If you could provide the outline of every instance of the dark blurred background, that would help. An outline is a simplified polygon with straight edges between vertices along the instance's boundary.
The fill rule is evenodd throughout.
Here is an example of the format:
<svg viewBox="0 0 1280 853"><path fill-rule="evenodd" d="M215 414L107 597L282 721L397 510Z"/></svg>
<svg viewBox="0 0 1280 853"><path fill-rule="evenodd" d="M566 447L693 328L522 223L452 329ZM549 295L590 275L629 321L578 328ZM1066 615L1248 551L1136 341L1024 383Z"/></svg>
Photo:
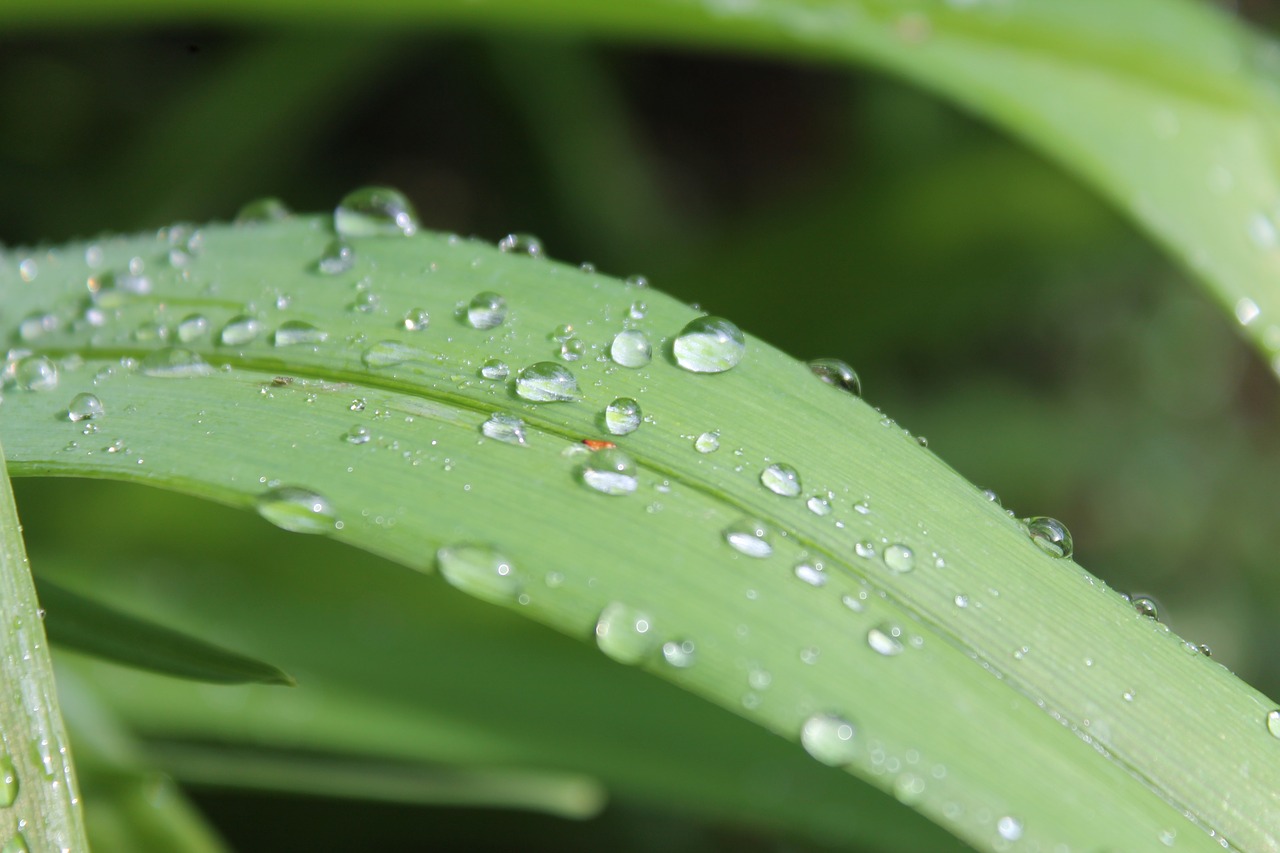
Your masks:
<svg viewBox="0 0 1280 853"><path fill-rule="evenodd" d="M1117 589L1154 594L1165 621L1264 692L1280 697L1274 625L1280 611L1275 486L1280 480L1280 387L1266 365L1241 342L1232 319L1127 223L1058 167L933 97L868 72L543 37L196 30L28 33L0 38L0 241L21 244L150 229L178 220L228 219L249 198L277 194L297 210L325 210L352 187L378 182L405 190L430 228L496 239L513 230L538 234L552 257L621 276L644 273L654 286L720 314L797 357L839 356L859 369L868 399L918 435L942 458L1022 515L1053 514L1075 533L1077 560ZM623 805L588 826L475 812L431 812L425 828L448 849L497 850L493 829L517 820L510 832L560 833L559 849L780 849L775 843L632 811ZM308 800L207 792L198 801L239 849L286 849L265 841L262 826L287 823L293 849L329 850L340 833ZM328 811L349 825L404 827L424 822L419 809L345 804ZM1242 10L1268 28L1276 18L1275 3L1253 3ZM296 810L316 836L299 838Z"/></svg>

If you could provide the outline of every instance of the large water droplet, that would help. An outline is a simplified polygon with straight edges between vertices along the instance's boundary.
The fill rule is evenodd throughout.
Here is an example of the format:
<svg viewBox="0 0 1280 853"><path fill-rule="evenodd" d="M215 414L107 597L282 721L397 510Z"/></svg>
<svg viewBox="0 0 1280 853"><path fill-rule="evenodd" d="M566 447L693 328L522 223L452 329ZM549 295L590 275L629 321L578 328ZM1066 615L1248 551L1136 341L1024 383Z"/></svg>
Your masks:
<svg viewBox="0 0 1280 853"><path fill-rule="evenodd" d="M867 636L868 646L878 653L885 656L894 656L900 654L904 648L900 639L902 633L900 627L887 625L880 625L869 629Z"/></svg>
<svg viewBox="0 0 1280 853"><path fill-rule="evenodd" d="M341 526L333 507L324 496L300 487L286 486L269 490L257 497L256 506L259 515L282 529L293 532L311 534L329 533Z"/></svg>
<svg viewBox="0 0 1280 853"><path fill-rule="evenodd" d="M1276 738L1280 738L1280 708L1267 713L1266 718L1266 727L1270 734Z"/></svg>
<svg viewBox="0 0 1280 853"><path fill-rule="evenodd" d="M845 362L835 358L821 358L809 362L810 370L823 381L827 383L857 396L861 396L862 389L859 377L852 367Z"/></svg>
<svg viewBox="0 0 1280 853"><path fill-rule="evenodd" d="M507 557L490 547L483 545L463 544L441 548L437 553L438 568L445 580L455 587L478 598L494 603L507 604L517 599L523 589L523 583L514 565Z"/></svg>
<svg viewBox="0 0 1280 853"><path fill-rule="evenodd" d="M502 360L495 358L490 358L483 363L480 369L481 376L487 379L496 380L506 379L509 375L509 366Z"/></svg>
<svg viewBox="0 0 1280 853"><path fill-rule="evenodd" d="M422 308L413 308L407 312L403 319L403 325L406 330L411 331L421 331L428 328L430 319L428 311Z"/></svg>
<svg viewBox="0 0 1280 853"><path fill-rule="evenodd" d="M495 412L481 426L481 430L484 435L490 438L507 443L522 445L526 443L526 424L520 417L504 413Z"/></svg>
<svg viewBox="0 0 1280 853"><path fill-rule="evenodd" d="M345 273L354 267L355 255L353 248L343 240L335 239L330 242L316 264L317 270L322 274L331 276Z"/></svg>
<svg viewBox="0 0 1280 853"><path fill-rule="evenodd" d="M898 573L910 572L914 567L914 554L911 548L902 544L888 545L884 550L883 559L887 567Z"/></svg>
<svg viewBox="0 0 1280 853"><path fill-rule="evenodd" d="M91 419L102 416L105 412L104 406L98 397L89 393L80 393L73 398L68 407L68 419L75 422Z"/></svg>
<svg viewBox="0 0 1280 853"><path fill-rule="evenodd" d="M190 343L207 334L210 326L208 319L204 316L199 314L193 314L181 319L176 328L176 334L179 341L183 343Z"/></svg>
<svg viewBox="0 0 1280 853"><path fill-rule="evenodd" d="M315 345L324 342L328 337L328 332L304 321L292 320L282 323L274 333L272 341L274 346L282 347L305 344Z"/></svg>
<svg viewBox="0 0 1280 853"><path fill-rule="evenodd" d="M193 352L175 347L169 347L148 354L139 362L138 370L145 375L156 377L175 378L207 375L213 373L214 368Z"/></svg>
<svg viewBox="0 0 1280 853"><path fill-rule="evenodd" d="M407 198L396 190L383 187L367 187L356 190L345 196L336 208L334 214L334 228L339 237L406 236L414 234L418 227L417 215Z"/></svg>
<svg viewBox="0 0 1280 853"><path fill-rule="evenodd" d="M802 489L798 472L792 466L780 463L775 463L764 469L760 476L761 483L771 492L786 497L797 497Z"/></svg>
<svg viewBox="0 0 1280 853"><path fill-rule="evenodd" d="M1002 838L1009 841L1017 841L1023 836L1023 826L1020 820L1011 816L1003 816L997 820L997 831Z"/></svg>
<svg viewBox="0 0 1280 853"><path fill-rule="evenodd" d="M640 368L649 364L652 357L652 347L646 334L639 330L625 330L620 332L614 337L610 349L610 356L615 363L628 368Z"/></svg>
<svg viewBox="0 0 1280 853"><path fill-rule="evenodd" d="M803 724L800 736L802 746L814 759L831 766L842 766L850 764L857 758L858 750L855 725L839 715L825 713L812 715Z"/></svg>
<svg viewBox="0 0 1280 853"><path fill-rule="evenodd" d="M1072 538L1065 525L1055 519L1048 517L1029 517L1023 521L1032 540L1039 548L1054 557L1069 558L1073 552L1073 545Z"/></svg>
<svg viewBox="0 0 1280 853"><path fill-rule="evenodd" d="M222 329L219 334L219 339L222 344L228 346L237 346L249 343L257 337L262 331L262 324L251 316L242 314L231 319Z"/></svg>
<svg viewBox="0 0 1280 853"><path fill-rule="evenodd" d="M640 426L642 415L638 402L631 398L617 398L606 407L604 417L607 430L614 435L625 435L633 432Z"/></svg>
<svg viewBox="0 0 1280 853"><path fill-rule="evenodd" d="M770 556L773 551L769 538L769 531L762 521L751 519L743 519L726 528L722 533L727 543L736 550L744 555L756 558L765 558Z"/></svg>
<svg viewBox="0 0 1280 853"><path fill-rule="evenodd" d="M475 295L467 306L466 313L466 322L473 328L483 330L497 327L505 321L508 311L506 301L502 296L496 293L486 291Z"/></svg>
<svg viewBox="0 0 1280 853"><path fill-rule="evenodd" d="M588 455L581 471L582 482L591 488L604 494L618 496L634 493L638 486L635 462L624 452L615 448L607 448L592 452Z"/></svg>
<svg viewBox="0 0 1280 853"><path fill-rule="evenodd" d="M11 755L0 745L0 807L11 807L17 798L19 786L15 765Z"/></svg>
<svg viewBox="0 0 1280 853"><path fill-rule="evenodd" d="M535 236L521 233L512 233L502 238L497 245L499 250L504 253L521 254L537 257L543 254L542 242Z"/></svg>
<svg viewBox="0 0 1280 853"><path fill-rule="evenodd" d="M596 641L599 648L612 659L627 664L638 664L656 647L658 639L653 628L653 621L649 615L639 610L618 602L613 602L606 606L600 615L595 628Z"/></svg>
<svg viewBox="0 0 1280 853"><path fill-rule="evenodd" d="M704 316L691 321L676 337L673 344L673 354L678 364L685 369L697 373L717 373L727 371L740 363L745 353L745 339L740 329L727 319L711 316Z"/></svg>
<svg viewBox="0 0 1280 853"><path fill-rule="evenodd" d="M59 381L59 374L56 366L48 357L37 355L23 358L16 363L14 370L14 378L19 388L26 391L42 392L56 389Z"/></svg>
<svg viewBox="0 0 1280 853"><path fill-rule="evenodd" d="M248 225L266 223L286 219L291 215L291 211L283 201L275 197L265 197L250 201L241 207L237 213L234 222L238 225Z"/></svg>
<svg viewBox="0 0 1280 853"><path fill-rule="evenodd" d="M579 397L579 391L576 379L568 369L554 362L537 362L522 369L517 376L515 387L517 395L524 399L537 402L574 401Z"/></svg>

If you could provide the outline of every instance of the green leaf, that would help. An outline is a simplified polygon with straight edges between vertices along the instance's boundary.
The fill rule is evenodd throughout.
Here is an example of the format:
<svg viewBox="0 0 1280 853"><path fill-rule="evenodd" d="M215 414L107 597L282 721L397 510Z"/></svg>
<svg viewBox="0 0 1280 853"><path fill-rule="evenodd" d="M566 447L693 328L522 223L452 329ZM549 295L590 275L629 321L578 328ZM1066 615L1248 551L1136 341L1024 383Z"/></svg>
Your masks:
<svg viewBox="0 0 1280 853"><path fill-rule="evenodd" d="M1276 849L1280 762L1258 761L1280 748L1265 722L1272 704L1073 564L1040 551L1025 529L878 411L815 378L807 367L748 336L741 365L704 375L677 366L692 350L674 339L698 314L654 291L480 243L435 235L353 238L355 268L331 277L316 270L331 235L323 219L301 218L268 225L166 229L153 238L115 238L1 259L0 298L15 334L38 351L10 365L16 384L0 407L0 434L19 474L105 477L145 483L251 509L287 529L327 536L445 579L464 591L584 640L796 742L806 730L809 751L894 796L979 849L1000 849L1016 838L1036 847L1146 849L1175 836L1180 849ZM531 402L480 371L488 359L502 359L514 372L548 361L574 373L577 388L551 387L572 402ZM815 799L789 818L838 829L851 841L883 831ZM629 370L608 357L616 333L643 331L654 346L652 363ZM621 396L638 400L645 420L629 435L606 432L605 406ZM498 669L491 684L469 672L471 688L510 696L497 726L526 725ZM524 419L523 444L488 437L482 426L495 412ZM581 446L584 438L614 440L637 467L618 466ZM213 727L224 714L188 692L191 725ZM795 466L802 489L763 485L774 462ZM312 660L336 684L370 664ZM313 702L304 689L268 692L280 707ZM366 725L379 714L373 699L348 691ZM686 784L714 781L716 767L688 766ZM127 706L130 681L97 685ZM422 595L444 594L439 578L416 578ZM719 450L700 454L695 438L718 432ZM413 672L390 661L380 677L406 681ZM452 644L439 641L418 653L448 658ZM755 547L737 550L725 540L739 529ZM509 313L496 326L493 298L501 294ZM639 759L628 769L635 781L655 765ZM256 569L265 585L277 566L266 559ZM499 651L524 666L518 641ZM772 551L762 554L756 530L767 530ZM271 653L310 684L309 671ZM103 412L73 397L93 393ZM758 817L785 825L767 806Z"/></svg>
<svg viewBox="0 0 1280 853"><path fill-rule="evenodd" d="M290 676L272 665L225 649L184 633L134 617L44 579L38 583L40 599L48 614L46 628L50 640L58 645L118 663L178 677L226 684L252 682L295 686Z"/></svg>

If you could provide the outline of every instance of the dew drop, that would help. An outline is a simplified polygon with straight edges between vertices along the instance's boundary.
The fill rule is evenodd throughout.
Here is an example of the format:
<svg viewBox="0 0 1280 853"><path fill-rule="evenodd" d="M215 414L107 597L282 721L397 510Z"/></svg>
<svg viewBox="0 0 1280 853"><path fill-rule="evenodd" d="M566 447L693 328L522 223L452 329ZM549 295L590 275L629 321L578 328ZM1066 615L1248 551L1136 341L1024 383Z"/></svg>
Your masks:
<svg viewBox="0 0 1280 853"><path fill-rule="evenodd" d="M805 720L800 733L801 744L809 755L823 764L836 767L850 764L857 758L858 750L855 725L839 715L823 713L811 716Z"/></svg>
<svg viewBox="0 0 1280 853"><path fill-rule="evenodd" d="M647 313L647 306L645 302L641 301L633 301L629 307L628 312L629 318L633 320L640 320L644 319Z"/></svg>
<svg viewBox="0 0 1280 853"><path fill-rule="evenodd" d="M421 351L395 340L384 340L371 345L362 353L361 360L367 367L375 369L390 367L423 358Z"/></svg>
<svg viewBox="0 0 1280 853"><path fill-rule="evenodd" d="M67 415L69 420L76 422L97 418L105 414L104 406L98 397L89 393L81 393L74 396L68 407Z"/></svg>
<svg viewBox="0 0 1280 853"><path fill-rule="evenodd" d="M261 323L252 317L243 314L235 317L226 324L219 333L219 339L222 344L228 346L237 346L249 343L261 333L262 327Z"/></svg>
<svg viewBox="0 0 1280 853"><path fill-rule="evenodd" d="M513 233L505 236L497 244L500 251L506 253L526 255L533 257L542 256L543 248L541 241L534 235L520 233Z"/></svg>
<svg viewBox="0 0 1280 853"><path fill-rule="evenodd" d="M575 401L579 396L578 384L575 377L568 369L554 362L537 362L520 370L516 379L515 388L517 395L524 399L535 402Z"/></svg>
<svg viewBox="0 0 1280 853"><path fill-rule="evenodd" d="M17 798L19 786L15 765L11 755L0 746L0 807L11 807Z"/></svg>
<svg viewBox="0 0 1280 853"><path fill-rule="evenodd" d="M483 363L480 369L480 375L486 379L497 380L501 380L506 379L509 375L509 366L502 360L495 358L490 358Z"/></svg>
<svg viewBox="0 0 1280 853"><path fill-rule="evenodd" d="M466 323L473 328L483 330L494 328L500 325L506 320L508 311L506 301L502 296L496 293L485 291L474 296L468 305L466 311Z"/></svg>
<svg viewBox="0 0 1280 853"><path fill-rule="evenodd" d="M919 802L925 790L925 780L914 773L907 772L899 775L894 781L894 795L900 802L909 805Z"/></svg>
<svg viewBox="0 0 1280 853"><path fill-rule="evenodd" d="M883 624L872 628L868 631L867 638L868 645L879 654L886 656L895 656L901 653L904 647L900 639L902 633L900 627Z"/></svg>
<svg viewBox="0 0 1280 853"><path fill-rule="evenodd" d="M282 323L274 333L272 340L273 346L280 347L307 344L313 345L323 343L328 337L328 332L304 321L292 320Z"/></svg>
<svg viewBox="0 0 1280 853"><path fill-rule="evenodd" d="M327 246L316 264L317 271L324 275L333 276L342 274L351 270L355 263L355 254L353 248L346 242L335 238Z"/></svg>
<svg viewBox="0 0 1280 853"><path fill-rule="evenodd" d="M969 597L964 594L956 594L953 600L956 607L963 608L967 608L969 605Z"/></svg>
<svg viewBox="0 0 1280 853"><path fill-rule="evenodd" d="M604 417L607 430L614 435L624 435L632 433L640 426L642 414L638 402L631 398L617 398L606 407Z"/></svg>
<svg viewBox="0 0 1280 853"><path fill-rule="evenodd" d="M852 367L842 360L831 358L821 358L809 362L809 368L821 381L860 397L862 392L860 379Z"/></svg>
<svg viewBox="0 0 1280 853"><path fill-rule="evenodd" d="M615 448L607 448L589 453L581 470L581 477L584 484L600 493L615 496L627 495L635 492L638 486L635 462L624 452Z"/></svg>
<svg viewBox="0 0 1280 853"><path fill-rule="evenodd" d="M48 358L44 356L28 356L18 361L14 369L14 378L19 388L26 391L42 392L56 389L59 381L59 374L56 365Z"/></svg>
<svg viewBox="0 0 1280 853"><path fill-rule="evenodd" d="M494 412L481 426L481 431L487 437L510 444L522 445L526 443L526 424L520 417L504 413Z"/></svg>
<svg viewBox="0 0 1280 853"><path fill-rule="evenodd" d="M653 629L653 621L649 615L639 610L618 602L613 602L606 606L599 616L595 629L597 646L609 657L624 664L635 664L641 662L657 644L658 640Z"/></svg>
<svg viewBox="0 0 1280 853"><path fill-rule="evenodd" d="M1254 300L1245 297L1238 300L1235 306L1235 312L1238 322L1242 325L1248 325L1254 322L1261 313L1260 308Z"/></svg>
<svg viewBox="0 0 1280 853"><path fill-rule="evenodd" d="M639 288L638 289L646 288L650 285L647 277L640 275L631 275L624 280L624 284L629 287Z"/></svg>
<svg viewBox="0 0 1280 853"><path fill-rule="evenodd" d="M396 190L383 187L367 187L353 191L343 198L334 211L334 228L339 237L406 236L414 234L418 227L417 215L407 198Z"/></svg>
<svg viewBox="0 0 1280 853"><path fill-rule="evenodd" d="M1159 607L1155 599L1149 596L1141 595L1131 597L1130 602L1139 614L1158 621L1159 619Z"/></svg>
<svg viewBox="0 0 1280 853"><path fill-rule="evenodd" d="M869 541L864 540L855 544L854 549L856 554L860 557L873 560L876 556L876 550L874 544Z"/></svg>
<svg viewBox="0 0 1280 853"><path fill-rule="evenodd" d="M488 546L464 544L442 548L436 553L439 571L446 581L455 587L480 599L494 603L503 604L514 602L523 590L523 583L512 562L506 557Z"/></svg>
<svg viewBox="0 0 1280 853"><path fill-rule="evenodd" d="M346 442L355 445L360 445L368 443L372 437L370 430L366 427L362 425L354 425L345 433L344 438Z"/></svg>
<svg viewBox="0 0 1280 853"><path fill-rule="evenodd" d="M823 587L827 582L827 576L821 564L809 562L800 562L795 565L793 569L795 576L805 583L815 587Z"/></svg>
<svg viewBox="0 0 1280 853"><path fill-rule="evenodd" d="M257 497L256 504L257 512L264 518L282 529L292 532L311 534L329 533L340 527L335 511L327 499L321 495L306 489L292 486L285 486L269 490Z"/></svg>
<svg viewBox="0 0 1280 853"><path fill-rule="evenodd" d="M696 661L696 647L692 640L672 640L663 644L662 653L665 660L668 664L677 668L690 668Z"/></svg>
<svg viewBox="0 0 1280 853"><path fill-rule="evenodd" d="M1017 841L1023 836L1023 826L1020 820L1011 816L1002 816L997 822L997 831L1002 838L1008 841Z"/></svg>
<svg viewBox="0 0 1280 853"><path fill-rule="evenodd" d="M58 326L58 318L53 313L39 312L27 316L19 323L19 338L25 342L31 342L49 333L56 331Z"/></svg>
<svg viewBox="0 0 1280 853"><path fill-rule="evenodd" d="M718 432L711 431L702 433L695 439L694 446L699 453L708 454L718 450L719 446L719 436Z"/></svg>
<svg viewBox="0 0 1280 853"><path fill-rule="evenodd" d="M142 374L153 377L174 378L209 375L215 370L197 354L185 349L174 347L168 347L148 354L138 363L138 369Z"/></svg>
<svg viewBox="0 0 1280 853"><path fill-rule="evenodd" d="M985 499L998 506L1002 506L1001 501L997 493L991 489L984 489L982 495Z"/></svg>
<svg viewBox="0 0 1280 853"><path fill-rule="evenodd" d="M579 338L573 337L563 342L560 350L562 358L567 361L577 361L586 353L587 349L586 344Z"/></svg>
<svg viewBox="0 0 1280 853"><path fill-rule="evenodd" d="M801 484L798 472L792 466L776 462L763 470L760 476L760 482L770 491L778 495L786 497L797 497L801 490Z"/></svg>
<svg viewBox="0 0 1280 853"><path fill-rule="evenodd" d="M1280 709L1267 712L1266 719L1266 726L1269 733L1276 738L1280 738Z"/></svg>
<svg viewBox="0 0 1280 853"><path fill-rule="evenodd" d="M265 197L248 202L242 206L236 215L234 221L236 225L254 225L279 221L289 217L292 213L282 200L276 197Z"/></svg>
<svg viewBox="0 0 1280 853"><path fill-rule="evenodd" d="M404 315L403 322L403 327L409 331L420 331L428 328L430 318L428 313L425 309L419 308L413 308Z"/></svg>
<svg viewBox="0 0 1280 853"><path fill-rule="evenodd" d="M1054 557L1069 558L1073 552L1073 545L1072 538L1065 525L1055 519L1047 517L1032 517L1023 520L1029 535L1034 543L1043 551Z"/></svg>
<svg viewBox="0 0 1280 853"><path fill-rule="evenodd" d="M841 597L841 601L844 606L851 611L856 612L863 612L865 608L862 600L852 595L846 594Z"/></svg>
<svg viewBox="0 0 1280 853"><path fill-rule="evenodd" d="M652 347L646 334L639 330L625 330L620 332L614 337L610 349L610 355L613 361L621 366L634 369L644 367L650 363L652 356Z"/></svg>
<svg viewBox="0 0 1280 853"><path fill-rule="evenodd" d="M719 373L729 370L740 363L745 353L745 338L739 328L727 319L711 316L703 316L695 319L686 325L673 342L673 354L679 366L694 373Z"/></svg>
<svg viewBox="0 0 1280 853"><path fill-rule="evenodd" d="M750 519L743 519L731 525L723 531L723 536L730 546L740 553L753 558L767 558L774 552L769 539L769 531L762 521Z"/></svg>
<svg viewBox="0 0 1280 853"><path fill-rule="evenodd" d="M176 328L176 334L179 341L183 343L190 343L194 341L208 333L210 326L208 319L204 316L199 314L193 314L181 319Z"/></svg>
<svg viewBox="0 0 1280 853"><path fill-rule="evenodd" d="M914 567L914 554L911 548L902 544L894 544L888 546L884 549L883 558L885 565L896 573L904 573L912 571Z"/></svg>
<svg viewBox="0 0 1280 853"><path fill-rule="evenodd" d="M829 515L832 510L829 502L824 498L813 496L806 501L807 508L816 515L823 516Z"/></svg>

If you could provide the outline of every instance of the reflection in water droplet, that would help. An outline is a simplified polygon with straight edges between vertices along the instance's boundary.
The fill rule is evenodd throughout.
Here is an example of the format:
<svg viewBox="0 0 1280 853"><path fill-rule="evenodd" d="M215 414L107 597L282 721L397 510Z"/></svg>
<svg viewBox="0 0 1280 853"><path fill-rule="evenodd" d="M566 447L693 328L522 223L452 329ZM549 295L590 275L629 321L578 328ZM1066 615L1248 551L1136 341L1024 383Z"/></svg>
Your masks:
<svg viewBox="0 0 1280 853"><path fill-rule="evenodd" d="M341 528L334 509L325 497L307 489L289 486L268 490L257 498L256 509L261 516L282 529L293 532L311 534L328 533Z"/></svg>
<svg viewBox="0 0 1280 853"><path fill-rule="evenodd" d="M259 335L262 329L261 323L252 317L243 314L235 317L224 326L219 334L219 339L222 344L228 346L237 346L249 343Z"/></svg>
<svg viewBox="0 0 1280 853"><path fill-rule="evenodd" d="M466 310L466 320L468 325L475 329L484 330L494 328L502 324L507 318L508 310L505 298L496 293L487 291L476 294L469 303Z"/></svg>
<svg viewBox="0 0 1280 853"><path fill-rule="evenodd" d="M518 374L515 385L516 394L524 399L536 402L574 401L579 397L579 391L576 379L568 369L554 362L538 362L523 368Z"/></svg>
<svg viewBox="0 0 1280 853"><path fill-rule="evenodd" d="M176 328L176 334L179 341L183 343L190 343L207 334L210 325L207 318L199 314L193 314L181 319Z"/></svg>
<svg viewBox="0 0 1280 853"><path fill-rule="evenodd" d="M213 368L196 354L188 350L174 347L169 347L149 354L138 363L138 370L146 376L169 378L176 378L207 375L213 373Z"/></svg>
<svg viewBox="0 0 1280 853"><path fill-rule="evenodd" d="M818 378L827 383L857 396L861 396L862 390L860 380L857 374L850 365L838 359L827 358L813 360L809 362L810 369Z"/></svg>
<svg viewBox="0 0 1280 853"><path fill-rule="evenodd" d="M334 239L326 247L323 254L316 263L316 269L322 274L331 276L345 273L353 268L355 261L355 254L353 248L343 240Z"/></svg>
<svg viewBox="0 0 1280 853"><path fill-rule="evenodd" d="M997 822L997 831L1002 838L1009 841L1017 841L1023 836L1023 826L1020 820L1011 816L1002 816Z"/></svg>
<svg viewBox="0 0 1280 853"><path fill-rule="evenodd" d="M687 668L693 666L696 661L696 648L692 640L684 640L669 641L663 644L662 651L665 661L672 666L679 668Z"/></svg>
<svg viewBox="0 0 1280 853"><path fill-rule="evenodd" d="M422 308L413 308L406 313L403 319L403 327L409 331L420 331L428 328L430 319L429 312Z"/></svg>
<svg viewBox="0 0 1280 853"><path fill-rule="evenodd" d="M1280 738L1280 709L1269 711L1266 717L1266 726L1270 734L1276 738Z"/></svg>
<svg viewBox="0 0 1280 853"><path fill-rule="evenodd" d="M520 233L512 233L502 238L497 244L500 251L507 253L528 255L532 257L542 256L543 248L541 241L536 236Z"/></svg>
<svg viewBox="0 0 1280 853"><path fill-rule="evenodd" d="M729 370L740 363L745 353L745 338L736 325L726 319L710 316L698 317L686 325L673 342L673 354L680 367L695 373L719 373Z"/></svg>
<svg viewBox="0 0 1280 853"><path fill-rule="evenodd" d="M502 360L495 358L490 358L483 363L480 369L481 376L487 379L496 380L506 379L509 375L509 366Z"/></svg>
<svg viewBox="0 0 1280 853"><path fill-rule="evenodd" d="M520 417L504 413L495 412L481 426L482 433L487 437L510 444L522 445L526 443L526 424Z"/></svg>
<svg viewBox="0 0 1280 853"><path fill-rule="evenodd" d="M600 615L595 628L597 646L610 658L625 664L636 664L643 660L658 642L651 617L642 611L618 602L607 605Z"/></svg>
<svg viewBox="0 0 1280 853"><path fill-rule="evenodd" d="M406 236L414 234L418 227L417 216L412 206L404 195L393 189L382 187L367 187L356 190L345 196L336 208L334 214L334 228L339 237Z"/></svg>
<svg viewBox="0 0 1280 853"><path fill-rule="evenodd" d="M634 493L638 486L635 462L624 452L615 448L608 448L592 452L588 455L581 470L581 477L584 484L602 494L618 496Z"/></svg>
<svg viewBox="0 0 1280 853"><path fill-rule="evenodd" d="M242 206L235 216L234 223L238 225L246 225L266 223L286 219L292 213L281 199L274 197L264 197L249 202Z"/></svg>
<svg viewBox="0 0 1280 853"><path fill-rule="evenodd" d="M612 435L625 435L633 432L640 426L642 414L638 402L631 398L617 398L607 406L604 415L606 427Z"/></svg>
<svg viewBox="0 0 1280 853"><path fill-rule="evenodd" d="M80 393L73 398L68 407L68 419L75 422L96 418L105 414L104 406L98 397L89 393Z"/></svg>
<svg viewBox="0 0 1280 853"><path fill-rule="evenodd" d="M778 463L769 466L763 470L760 476L761 483L770 491L781 496L788 497L798 496L801 490L801 484L798 472L790 465Z"/></svg>
<svg viewBox="0 0 1280 853"><path fill-rule="evenodd" d="M868 645L879 654L886 656L894 656L900 654L904 648L900 640L902 633L900 627L883 624L869 629L867 636Z"/></svg>
<svg viewBox="0 0 1280 853"><path fill-rule="evenodd" d="M699 453L708 454L718 450L719 446L719 436L718 432L711 431L702 433L695 439L694 446Z"/></svg>
<svg viewBox="0 0 1280 853"><path fill-rule="evenodd" d="M625 330L620 332L614 337L610 349L610 356L614 362L624 367L635 369L643 367L650 363L652 356L652 347L646 334L639 330Z"/></svg>
<svg viewBox="0 0 1280 853"><path fill-rule="evenodd" d="M1023 521L1032 540L1039 548L1054 557L1069 558L1073 552L1073 544L1071 536L1065 525L1055 519L1047 517L1029 517Z"/></svg>
<svg viewBox="0 0 1280 853"><path fill-rule="evenodd" d="M883 557L885 565L893 571L899 573L911 572L914 567L914 554L911 548L902 544L895 544L885 547Z"/></svg>
<svg viewBox="0 0 1280 853"><path fill-rule="evenodd" d="M773 551L769 538L769 531L762 521L751 519L742 519L725 529L722 533L727 543L736 550L747 556L757 558L765 558L770 556Z"/></svg>
<svg viewBox="0 0 1280 853"><path fill-rule="evenodd" d="M812 757L829 766L843 766L852 763L858 756L858 745L856 739L856 730L853 724L841 716L833 714L815 714L807 719L803 724L800 735L801 744Z"/></svg>
<svg viewBox="0 0 1280 853"><path fill-rule="evenodd" d="M437 553L437 562L440 573L451 585L478 598L494 603L504 604L514 602L523 590L523 583L515 567L508 558L488 546L463 544L441 548Z"/></svg>
<svg viewBox="0 0 1280 853"><path fill-rule="evenodd" d="M305 344L317 344L322 343L329 337L327 332L307 322L296 320L291 320L284 323L274 332L272 342L274 346L281 347Z"/></svg>
<svg viewBox="0 0 1280 853"><path fill-rule="evenodd" d="M805 562L796 563L793 570L796 577L808 584L817 587L821 587L825 585L827 581L827 576L821 563Z"/></svg>
<svg viewBox="0 0 1280 853"><path fill-rule="evenodd" d="M57 366L46 356L28 356L18 361L14 369L14 378L19 388L26 391L42 392L54 390L58 387L59 377Z"/></svg>
<svg viewBox="0 0 1280 853"><path fill-rule="evenodd" d="M15 765L11 755L0 744L0 808L12 806L17 797L19 786Z"/></svg>

